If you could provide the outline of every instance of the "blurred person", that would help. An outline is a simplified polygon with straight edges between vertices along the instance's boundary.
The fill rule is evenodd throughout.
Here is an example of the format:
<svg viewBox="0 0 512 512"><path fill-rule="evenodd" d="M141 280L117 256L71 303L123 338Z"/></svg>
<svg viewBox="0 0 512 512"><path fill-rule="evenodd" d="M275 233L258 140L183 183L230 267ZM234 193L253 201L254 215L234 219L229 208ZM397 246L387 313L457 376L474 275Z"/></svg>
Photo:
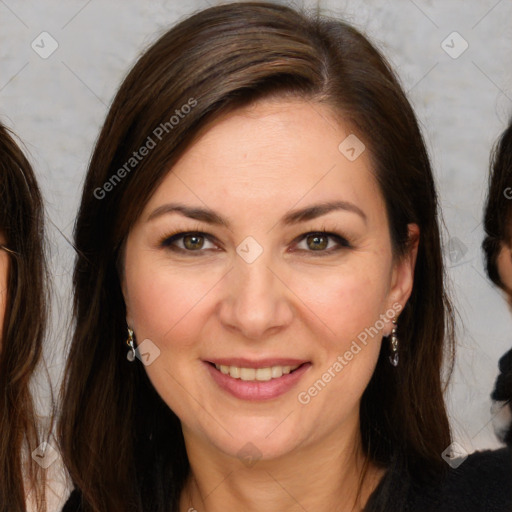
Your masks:
<svg viewBox="0 0 512 512"><path fill-rule="evenodd" d="M0 512L20 512L26 510L27 501L31 503L30 510L45 511L45 469L35 462L31 454L42 442L43 438L29 387L32 376L41 358L46 322L46 271L43 239L43 201L31 165L6 127L0 124L0 391Z"/></svg>
<svg viewBox="0 0 512 512"><path fill-rule="evenodd" d="M502 290L512 313L512 118L497 142L492 153L489 177L489 185L484 218L484 227L486 236L483 243L483 248L485 253L487 274L493 283ZM512 446L512 348L499 359L499 373L491 397L493 401L492 411L495 431L499 439Z"/></svg>

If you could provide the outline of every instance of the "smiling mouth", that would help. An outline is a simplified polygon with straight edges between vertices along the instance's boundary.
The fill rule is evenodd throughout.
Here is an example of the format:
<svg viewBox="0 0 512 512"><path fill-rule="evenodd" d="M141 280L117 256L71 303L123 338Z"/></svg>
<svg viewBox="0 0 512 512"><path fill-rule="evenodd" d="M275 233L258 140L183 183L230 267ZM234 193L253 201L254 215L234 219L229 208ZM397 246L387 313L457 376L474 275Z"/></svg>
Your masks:
<svg viewBox="0 0 512 512"><path fill-rule="evenodd" d="M292 366L274 366L262 368L250 368L234 366L229 366L210 363L213 366L219 371L225 375L229 375L230 377L244 381L260 381L264 382L280 378L284 375L292 373L306 363L304 363Z"/></svg>

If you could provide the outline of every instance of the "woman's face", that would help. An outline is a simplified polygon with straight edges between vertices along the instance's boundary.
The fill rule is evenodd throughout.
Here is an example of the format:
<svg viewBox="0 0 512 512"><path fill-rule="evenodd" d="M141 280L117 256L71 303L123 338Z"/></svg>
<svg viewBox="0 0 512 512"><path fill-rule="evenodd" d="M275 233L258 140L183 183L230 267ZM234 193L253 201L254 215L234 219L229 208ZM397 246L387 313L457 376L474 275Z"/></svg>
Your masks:
<svg viewBox="0 0 512 512"><path fill-rule="evenodd" d="M8 253L5 251L0 249L0 342L1 340L1 334L3 331L3 324L4 320L6 303L7 293L7 281L8 277L9 257ZM0 245L4 245L6 241L4 234L0 231Z"/></svg>
<svg viewBox="0 0 512 512"><path fill-rule="evenodd" d="M512 246L502 242L500 252L497 259L497 265L500 279L506 291L508 303L512 310Z"/></svg>
<svg viewBox="0 0 512 512"><path fill-rule="evenodd" d="M299 101L263 101L224 116L213 124L181 158L154 193L126 240L123 285L129 326L134 329L139 346L143 339L147 375L162 398L181 420L185 438L235 457L256 448L263 458L272 458L353 430L357 424L359 402L376 366L383 334L390 334L392 314L405 304L412 288L415 248L401 263L394 263L384 202L371 170L368 150L353 159L363 147L352 137L338 148L351 132L335 122L327 106ZM337 208L323 210L318 206L337 202ZM295 372L278 377L283 372L300 364ZM313 234L324 229L333 235ZM409 232L418 232L412 224Z"/></svg>

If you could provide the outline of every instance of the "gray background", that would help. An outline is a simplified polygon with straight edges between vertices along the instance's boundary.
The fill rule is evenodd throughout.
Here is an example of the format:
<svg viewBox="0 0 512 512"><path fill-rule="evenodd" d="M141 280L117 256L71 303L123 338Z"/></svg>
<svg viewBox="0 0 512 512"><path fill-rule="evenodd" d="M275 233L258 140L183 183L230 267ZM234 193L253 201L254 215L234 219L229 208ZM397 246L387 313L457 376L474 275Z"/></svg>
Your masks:
<svg viewBox="0 0 512 512"><path fill-rule="evenodd" d="M467 1L322 1L292 3L340 16L363 30L391 61L399 75L420 120L435 170L446 227L446 260L454 301L460 315L457 364L447 396L454 438L466 451L499 446L492 429L489 397L497 372L497 360L512 344L512 318L500 293L489 284L484 272L480 247L483 233L481 220L490 148L512 112L512 0ZM90 153L115 91L140 52L176 21L197 10L217 3L213 0L196 0L192 2L88 1L26 1L0 0L0 119L21 137L33 164L46 201L51 269L54 277L53 329L45 352L55 385L59 380L69 334L70 281L74 252L67 240L71 239L74 219ZM45 30L59 45L55 52L44 60L30 45ZM49 391L41 377L34 384L43 414ZM468 49L453 59L464 47L466 40Z"/></svg>

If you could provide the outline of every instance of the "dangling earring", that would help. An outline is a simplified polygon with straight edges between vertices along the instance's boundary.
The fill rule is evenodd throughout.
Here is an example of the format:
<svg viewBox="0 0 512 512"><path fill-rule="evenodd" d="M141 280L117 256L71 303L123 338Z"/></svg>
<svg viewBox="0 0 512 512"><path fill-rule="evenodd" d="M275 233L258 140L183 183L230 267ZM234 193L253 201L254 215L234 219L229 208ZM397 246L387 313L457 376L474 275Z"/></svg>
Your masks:
<svg viewBox="0 0 512 512"><path fill-rule="evenodd" d="M135 360L136 354L134 344L133 334L134 334L132 329L128 327L128 338L126 341L127 345L129 346L131 350L127 352L127 357L128 361L132 362Z"/></svg>
<svg viewBox="0 0 512 512"><path fill-rule="evenodd" d="M399 361L399 356L398 351L399 341L396 335L397 330L397 326L396 317L392 319L393 327L390 337L390 347L391 355L389 356L389 360L392 365L396 367Z"/></svg>

